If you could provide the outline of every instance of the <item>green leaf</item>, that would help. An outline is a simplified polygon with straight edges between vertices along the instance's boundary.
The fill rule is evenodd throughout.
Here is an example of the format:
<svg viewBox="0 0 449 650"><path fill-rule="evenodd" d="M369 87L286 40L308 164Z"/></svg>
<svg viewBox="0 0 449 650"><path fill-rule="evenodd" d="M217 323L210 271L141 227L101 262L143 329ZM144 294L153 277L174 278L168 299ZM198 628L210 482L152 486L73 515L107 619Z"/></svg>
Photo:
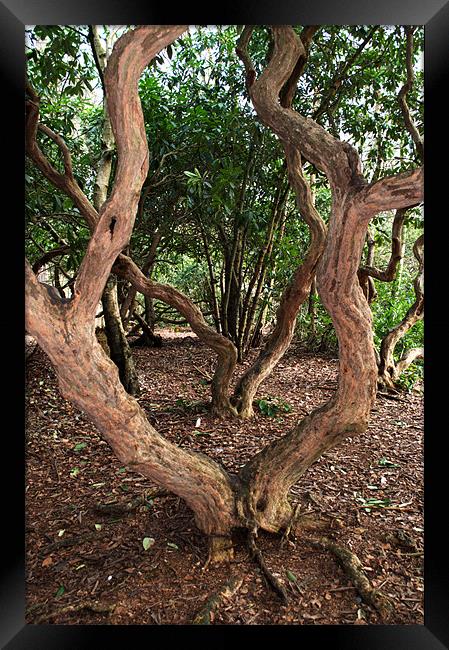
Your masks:
<svg viewBox="0 0 449 650"><path fill-rule="evenodd" d="M96 530L100 531L102 529L102 525L97 523L94 524Z"/></svg>
<svg viewBox="0 0 449 650"><path fill-rule="evenodd" d="M65 593L65 588L62 584L58 589L55 594L55 598L59 598L61 596Z"/></svg>
<svg viewBox="0 0 449 650"><path fill-rule="evenodd" d="M80 470L79 467L75 467L71 470L70 475L71 477L75 477L79 474Z"/></svg>
<svg viewBox="0 0 449 650"><path fill-rule="evenodd" d="M155 541L155 539L150 537L145 537L144 539L143 537L142 543L144 550L148 550L150 547L154 545Z"/></svg>
<svg viewBox="0 0 449 650"><path fill-rule="evenodd" d="M87 445L87 443L83 442L76 444L74 448L72 449L76 452L80 451L86 447Z"/></svg>
<svg viewBox="0 0 449 650"><path fill-rule="evenodd" d="M286 573L288 580L294 583L297 583L297 578L294 573L287 569L286 572Z"/></svg>
<svg viewBox="0 0 449 650"><path fill-rule="evenodd" d="M385 458L383 458L378 461L378 463L379 465L385 467L399 467L399 465L392 462Z"/></svg>

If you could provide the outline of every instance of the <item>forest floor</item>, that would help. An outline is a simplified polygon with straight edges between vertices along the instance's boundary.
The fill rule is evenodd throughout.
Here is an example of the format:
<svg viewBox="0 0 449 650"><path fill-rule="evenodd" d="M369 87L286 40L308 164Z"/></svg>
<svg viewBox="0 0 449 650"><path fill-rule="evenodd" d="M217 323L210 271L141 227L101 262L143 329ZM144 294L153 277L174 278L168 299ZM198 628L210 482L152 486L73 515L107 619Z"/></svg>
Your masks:
<svg viewBox="0 0 449 650"><path fill-rule="evenodd" d="M122 466L92 424L58 394L55 374L45 354L38 348L27 362L26 424L26 515L27 623L40 624L190 624L211 596L235 576L242 583L233 595L223 600L212 615L212 624L313 624L383 624L379 613L364 601L330 551L312 545L310 531L288 541L261 531L256 541L270 570L286 588L290 600L285 606L265 581L242 538L236 542L235 560L229 565L206 565L208 552L205 538L196 528L191 512L180 498L160 491L148 480ZM390 624L423 624L423 395L403 392L395 399L378 396L368 430L324 454L291 491L292 502L301 503L301 513L339 519L340 527L320 532L357 555L370 582L395 604ZM211 392L206 378L213 374L214 356L189 330L175 334L165 330L160 332L165 339L162 349L133 348L142 388L139 402L158 431L178 445L208 454L233 473L268 442L284 434L292 425L330 397L336 386L338 360L328 356L308 353L293 344L269 379L261 386L260 395L280 398L292 408L270 416L259 412L252 421L217 420L205 408Z"/></svg>

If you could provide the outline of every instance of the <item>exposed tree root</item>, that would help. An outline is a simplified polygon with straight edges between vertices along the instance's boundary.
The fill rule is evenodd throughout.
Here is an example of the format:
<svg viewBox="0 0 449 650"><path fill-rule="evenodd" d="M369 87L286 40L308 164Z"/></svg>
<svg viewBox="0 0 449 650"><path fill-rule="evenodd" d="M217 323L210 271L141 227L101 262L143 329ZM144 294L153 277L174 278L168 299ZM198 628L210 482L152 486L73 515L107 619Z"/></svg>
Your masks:
<svg viewBox="0 0 449 650"><path fill-rule="evenodd" d="M94 505L91 509L95 512L102 515L121 516L131 513L140 506L145 505L148 499L152 499L158 497L168 496L172 493L163 489L157 489L152 491L148 492L134 500L123 503L111 503L103 504L99 503Z"/></svg>
<svg viewBox="0 0 449 650"><path fill-rule="evenodd" d="M248 533L248 545L252 556L259 566L266 581L274 589L285 605L289 602L286 590L280 581L271 573L266 564L262 554L255 541L256 534L253 530Z"/></svg>
<svg viewBox="0 0 449 650"><path fill-rule="evenodd" d="M297 521L300 515L301 504L298 502L295 507L292 514L291 518L284 531L281 541L281 548L285 542L290 542L289 537L292 527L293 527L295 531Z"/></svg>
<svg viewBox="0 0 449 650"><path fill-rule="evenodd" d="M42 555L46 555L51 552L52 552L61 548L66 548L89 540L94 538L98 538L98 533L90 533L86 534L82 534L67 538L59 540L48 545L42 553Z"/></svg>
<svg viewBox="0 0 449 650"><path fill-rule="evenodd" d="M363 569L362 565L358 557L346 548L342 547L326 537L321 537L310 541L314 546L318 546L330 551L337 559L341 566L348 575L360 595L366 603L372 605L379 613L384 621L388 622L393 610L393 603L385 596L377 590L373 588Z"/></svg>
<svg viewBox="0 0 449 650"><path fill-rule="evenodd" d="M326 516L328 517L316 517L305 513L299 517L295 524L295 533L297 534L302 531L318 531L340 529L344 526L342 520L336 517Z"/></svg>
<svg viewBox="0 0 449 650"><path fill-rule="evenodd" d="M54 611L43 614L34 621L34 624L40 624L55 617L63 614L81 611L87 609L97 613L112 613L117 605L115 604L102 604L97 601L87 600L76 604L66 606Z"/></svg>
<svg viewBox="0 0 449 650"><path fill-rule="evenodd" d="M219 591L214 593L206 602L193 619L192 624L197 625L208 625L212 623L214 619L216 611L223 601L231 598L236 593L243 583L243 578L239 577L232 577Z"/></svg>

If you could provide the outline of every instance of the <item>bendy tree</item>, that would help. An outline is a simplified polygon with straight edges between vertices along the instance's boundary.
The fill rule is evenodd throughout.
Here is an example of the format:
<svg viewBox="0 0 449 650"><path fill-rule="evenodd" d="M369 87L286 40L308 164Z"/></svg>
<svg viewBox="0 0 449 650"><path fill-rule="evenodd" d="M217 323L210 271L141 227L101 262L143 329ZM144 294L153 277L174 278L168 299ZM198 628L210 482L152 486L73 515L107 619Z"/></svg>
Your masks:
<svg viewBox="0 0 449 650"><path fill-rule="evenodd" d="M291 525L293 512L288 499L290 486L297 483L313 462L347 436L366 431L375 397L378 372L374 350L371 312L357 277L369 222L379 212L406 208L423 200L423 169L413 165L408 171L382 176L370 183L363 175L358 151L311 118L292 108L292 95L307 54L310 32L306 27L300 36L289 26L270 27L271 43L264 65L257 73L247 50L255 28L245 27L236 48L244 65L248 92L259 119L276 133L284 149L288 177L298 205L313 234L307 260L302 270L307 288L315 272L317 290L333 322L339 344L338 387L332 398L255 456L235 475L230 475L224 468L204 455L176 447L156 431L137 402L121 385L116 367L95 338L94 315L111 271L124 278L142 293L169 303L185 316L198 336L217 352L218 361L212 389L216 404L229 404L229 382L236 360L236 349L232 342L207 324L199 309L176 289L150 280L124 252L128 246L149 164L149 151L137 83L144 69L157 54L187 30L187 26L139 26L122 35L115 44L103 73L106 103L117 154L115 174L109 196L95 208L77 183L71 152L60 136L39 123L39 98L30 84L27 88L27 154L48 180L67 195L85 219L91 234L73 285L72 297L66 299L39 283L30 264L26 262L26 328L47 354L55 368L61 393L89 417L122 463L183 498L194 513L198 527L211 539L212 556L219 559L232 554L231 535L234 528L277 532ZM333 197L326 230L313 204L310 187L302 168L308 160L327 180ZM44 129L62 155L57 164L50 161L39 144L36 134Z"/></svg>

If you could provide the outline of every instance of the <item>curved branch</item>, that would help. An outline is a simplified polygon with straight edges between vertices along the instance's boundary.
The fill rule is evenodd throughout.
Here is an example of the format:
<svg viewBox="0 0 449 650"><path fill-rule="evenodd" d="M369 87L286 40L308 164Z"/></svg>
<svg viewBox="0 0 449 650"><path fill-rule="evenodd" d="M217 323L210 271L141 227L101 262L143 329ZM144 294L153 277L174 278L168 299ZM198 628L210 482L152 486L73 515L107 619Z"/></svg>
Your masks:
<svg viewBox="0 0 449 650"><path fill-rule="evenodd" d="M56 187L68 195L86 220L91 231L93 231L98 219L98 214L80 188L72 174L68 173L71 169L70 153L62 138L53 133L49 128L39 124L39 107L40 99L29 82L26 88L28 97L26 101L26 152L46 178ZM40 148L36 139L38 129L43 131L56 142L61 149L66 165L64 175L54 168Z"/></svg>
<svg viewBox="0 0 449 650"><path fill-rule="evenodd" d="M276 324L272 334L256 360L242 376L237 384L234 395L234 400L238 403L241 417L249 417L253 414L252 403L259 386L270 373L286 351L291 341L299 307L309 295L310 287L315 275L316 267L325 246L326 226L314 206L310 188L303 175L301 164L301 154L294 146L284 143L289 178L290 184L295 193L298 210L310 229L311 239L309 248L303 262L296 270L292 279L283 293L280 304L276 313Z"/></svg>
<svg viewBox="0 0 449 650"><path fill-rule="evenodd" d="M88 245L86 254L81 264L75 285L75 295L83 295L82 309L89 317L94 314L113 263L120 252L128 243L134 222L141 189L148 172L148 148L141 104L138 93L138 82L143 70L154 56L186 30L186 26L140 26L119 38L109 58L104 75L108 113L115 139L117 150L117 165L114 184L109 197L101 208L95 231Z"/></svg>
<svg viewBox="0 0 449 650"><path fill-rule="evenodd" d="M48 262L52 260L53 258L64 255L70 250L70 245L65 245L58 248L53 249L47 252L33 264L32 271L37 275L42 267Z"/></svg>
<svg viewBox="0 0 449 650"><path fill-rule="evenodd" d="M300 38L304 48L304 53L300 54L297 62L289 78L280 93L279 97L281 106L286 108L290 108L292 104L297 87L297 83L303 72L308 58L311 41L316 32L320 29L321 25L312 25L310 26L305 26L300 34Z"/></svg>
<svg viewBox="0 0 449 650"><path fill-rule="evenodd" d="M146 277L133 261L128 257L122 254L117 259L113 268L114 273L132 283L133 287L143 294L155 299L158 299L170 305L183 315L193 330L202 341L216 352L218 356L218 360L212 384L212 407L217 414L222 415L226 411L236 413L229 401L229 386L237 360L237 353L235 345L227 338L220 334L207 324L201 311L189 298L173 287L156 282Z"/></svg>
<svg viewBox="0 0 449 650"><path fill-rule="evenodd" d="M394 350L398 342L415 323L423 318L424 314L424 287L423 283L424 275L424 256L423 252L424 242L424 238L422 234L416 241L413 247L413 253L419 264L418 272L414 280L415 300L400 323L390 330L381 343L380 352L379 375L380 383L384 383L388 387L393 387L395 382L412 361L422 355L418 353L414 357L411 350L410 358L406 353L399 362L395 365L394 356Z"/></svg>
<svg viewBox="0 0 449 650"><path fill-rule="evenodd" d="M391 176L385 177L361 189L357 196L357 201L363 210L371 213L372 216L379 212L394 209L411 208L418 204L423 200L424 192L424 172L422 167Z"/></svg>
<svg viewBox="0 0 449 650"><path fill-rule="evenodd" d="M368 278L374 278L386 282L392 282L396 277L398 265L403 256L403 246L402 235L403 227L407 212L407 208L403 208L396 211L392 226L391 255L385 271L370 265L360 267L358 272L361 285L364 286Z"/></svg>
<svg viewBox="0 0 449 650"><path fill-rule="evenodd" d="M299 149L304 157L327 176L332 187L342 193L349 186L361 188L367 183L362 174L359 156L353 147L348 143L338 140L312 119L303 116L288 108L283 108L278 101L279 94L292 75L299 58L306 55L304 44L290 26L273 26L272 30L274 41L272 56L267 66L256 81L254 67L248 54L247 47L253 30L252 26L245 28L240 36L236 50L245 67L250 97L261 121L268 126L284 141L289 141ZM267 104L266 99L269 94L273 101Z"/></svg>
<svg viewBox="0 0 449 650"><path fill-rule="evenodd" d="M134 289L140 291L149 297L158 298L163 301L167 300L170 305L179 309L182 314L188 321L201 340L218 354L218 362L212 389L212 401L214 410L221 413L227 410L235 412L229 401L229 385L236 363L236 350L232 342L207 326L202 315L196 307L190 310L191 301L180 292L168 286L164 292L153 293L155 284L148 280L129 257L120 253L112 270L131 283ZM90 229L94 234L99 217L98 213L79 187L76 182L68 181L66 177L52 169L46 158L35 142L35 131L32 126L37 124L38 116L39 99L30 85L29 92L31 99L28 104L27 153L43 174L57 187L62 190L75 202L81 214L86 220Z"/></svg>

